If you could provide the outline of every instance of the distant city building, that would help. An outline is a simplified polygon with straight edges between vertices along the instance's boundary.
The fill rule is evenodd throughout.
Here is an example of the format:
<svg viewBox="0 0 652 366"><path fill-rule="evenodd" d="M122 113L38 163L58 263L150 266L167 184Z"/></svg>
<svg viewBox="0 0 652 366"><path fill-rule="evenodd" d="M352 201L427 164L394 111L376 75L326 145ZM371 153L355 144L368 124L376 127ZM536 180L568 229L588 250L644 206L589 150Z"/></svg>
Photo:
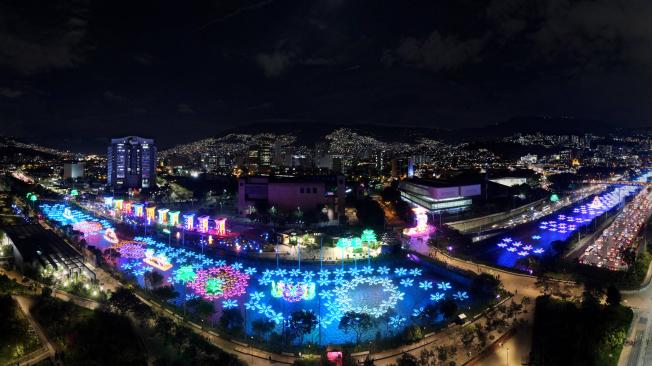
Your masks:
<svg viewBox="0 0 652 366"><path fill-rule="evenodd" d="M526 165L529 164L536 164L539 156L531 154L527 154L527 155L521 157L520 160L521 163Z"/></svg>
<svg viewBox="0 0 652 366"><path fill-rule="evenodd" d="M414 178L401 181L399 185L399 189L401 193L401 197L414 205L419 206L429 211L450 211L464 209L472 204L472 197L482 195L482 188L480 182L461 181L444 181Z"/></svg>
<svg viewBox="0 0 652 366"><path fill-rule="evenodd" d="M108 149L107 170L108 184L114 189L119 190L133 188L151 188L155 186L156 182L156 155L157 151L153 140L134 136L131 136L122 138L112 139L111 144Z"/></svg>
<svg viewBox="0 0 652 366"><path fill-rule="evenodd" d="M500 178L490 179L490 181L499 184L510 187L525 184L527 183L527 178L521 177L502 177Z"/></svg>
<svg viewBox="0 0 652 366"><path fill-rule="evenodd" d="M238 213L247 215L260 206L285 210L295 210L299 208L304 211L326 210L330 219L335 219L344 212L345 188L345 180L343 176L337 175L322 176L280 177L252 176L239 179L238 187Z"/></svg>
<svg viewBox="0 0 652 366"><path fill-rule="evenodd" d="M84 178L84 162L64 162L63 169L63 179L69 179Z"/></svg>

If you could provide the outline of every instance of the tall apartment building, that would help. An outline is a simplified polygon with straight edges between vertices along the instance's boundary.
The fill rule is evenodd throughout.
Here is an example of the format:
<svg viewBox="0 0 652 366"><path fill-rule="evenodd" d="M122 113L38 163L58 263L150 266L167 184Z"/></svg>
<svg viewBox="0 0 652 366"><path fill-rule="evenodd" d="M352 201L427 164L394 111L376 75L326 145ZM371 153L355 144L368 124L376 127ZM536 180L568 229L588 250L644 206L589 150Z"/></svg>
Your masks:
<svg viewBox="0 0 652 366"><path fill-rule="evenodd" d="M156 183L156 147L153 139L146 139L134 136L130 136L122 138L112 139L111 144L108 148L107 171L108 185L117 190L133 188L153 188Z"/></svg>

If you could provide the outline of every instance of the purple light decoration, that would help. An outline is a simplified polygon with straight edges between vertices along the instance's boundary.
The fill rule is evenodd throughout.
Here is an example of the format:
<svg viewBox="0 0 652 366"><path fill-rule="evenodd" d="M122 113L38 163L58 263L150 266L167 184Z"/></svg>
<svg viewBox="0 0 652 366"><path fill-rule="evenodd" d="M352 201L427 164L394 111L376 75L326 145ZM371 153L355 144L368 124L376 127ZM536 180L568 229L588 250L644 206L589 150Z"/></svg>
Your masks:
<svg viewBox="0 0 652 366"><path fill-rule="evenodd" d="M145 257L145 248L143 245L133 242L129 242L124 244L117 249L120 254L122 258L135 259L140 259Z"/></svg>

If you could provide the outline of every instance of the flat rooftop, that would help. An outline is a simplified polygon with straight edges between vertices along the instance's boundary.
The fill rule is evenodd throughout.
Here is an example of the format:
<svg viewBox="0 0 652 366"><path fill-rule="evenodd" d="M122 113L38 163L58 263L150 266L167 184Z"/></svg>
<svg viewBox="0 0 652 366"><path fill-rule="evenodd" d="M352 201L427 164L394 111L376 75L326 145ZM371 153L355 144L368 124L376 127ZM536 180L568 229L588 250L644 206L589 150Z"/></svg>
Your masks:
<svg viewBox="0 0 652 366"><path fill-rule="evenodd" d="M86 270L90 271L84 264L83 257L55 233L37 224L21 224L17 225L11 225L2 227L2 229L11 240L23 258L23 261L30 263L37 261L44 267L48 265L58 269L64 268L71 270Z"/></svg>

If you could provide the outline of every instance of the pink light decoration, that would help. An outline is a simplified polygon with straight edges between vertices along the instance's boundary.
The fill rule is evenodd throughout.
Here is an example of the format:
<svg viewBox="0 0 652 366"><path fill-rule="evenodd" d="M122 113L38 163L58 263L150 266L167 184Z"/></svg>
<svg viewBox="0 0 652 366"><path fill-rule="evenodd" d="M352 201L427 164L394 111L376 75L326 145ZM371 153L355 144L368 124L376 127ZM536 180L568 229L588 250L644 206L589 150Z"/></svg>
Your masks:
<svg viewBox="0 0 652 366"><path fill-rule="evenodd" d="M113 228L107 228L105 231L104 235L104 239L111 243L118 243L119 240Z"/></svg>
<svg viewBox="0 0 652 366"><path fill-rule="evenodd" d="M430 234L434 229L434 227L428 224L428 220L427 211L421 207L417 207L412 209L415 215L416 222L416 226L408 229L404 230L404 233L409 236L421 236Z"/></svg>
<svg viewBox="0 0 652 366"><path fill-rule="evenodd" d="M209 217L207 216L202 216L198 217L199 224L199 228L198 228L200 232L208 232L209 228Z"/></svg>
<svg viewBox="0 0 652 366"><path fill-rule="evenodd" d="M187 285L197 294L210 301L222 298L226 299L239 296L245 293L250 276L227 265L226 266L212 267L208 269L197 270L195 279ZM206 290L206 282L212 279L220 280L221 284L221 291L217 293L208 293Z"/></svg>
<svg viewBox="0 0 652 366"><path fill-rule="evenodd" d="M215 218L216 230L216 234L219 236L226 236L226 218L217 218L216 220Z"/></svg>
<svg viewBox="0 0 652 366"><path fill-rule="evenodd" d="M81 221L73 224L73 228L74 230L82 232L85 236L94 235L101 233L103 226L99 222L91 221Z"/></svg>

